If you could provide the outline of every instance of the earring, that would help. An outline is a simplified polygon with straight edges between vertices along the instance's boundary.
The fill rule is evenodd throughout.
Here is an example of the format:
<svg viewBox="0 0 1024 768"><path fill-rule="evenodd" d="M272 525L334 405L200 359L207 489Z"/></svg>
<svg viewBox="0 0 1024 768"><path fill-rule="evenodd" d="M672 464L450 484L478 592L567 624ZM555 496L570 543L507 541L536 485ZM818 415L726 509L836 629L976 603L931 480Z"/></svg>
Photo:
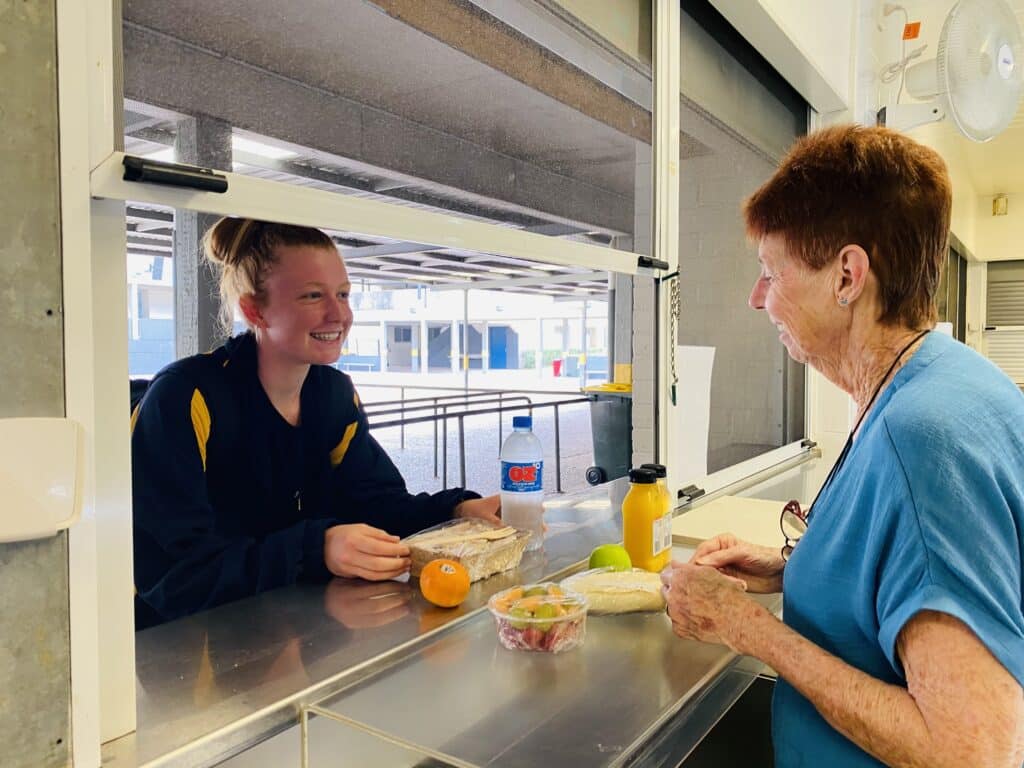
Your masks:
<svg viewBox="0 0 1024 768"><path fill-rule="evenodd" d="M848 298L842 296L839 300L839 305L844 307L848 305Z"/></svg>

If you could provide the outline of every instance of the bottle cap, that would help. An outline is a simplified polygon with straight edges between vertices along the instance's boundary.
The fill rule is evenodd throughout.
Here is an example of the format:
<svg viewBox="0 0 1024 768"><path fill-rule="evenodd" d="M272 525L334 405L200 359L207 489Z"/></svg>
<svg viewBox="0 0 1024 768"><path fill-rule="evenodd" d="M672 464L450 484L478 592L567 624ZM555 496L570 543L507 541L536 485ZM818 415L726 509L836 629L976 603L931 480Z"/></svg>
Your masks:
<svg viewBox="0 0 1024 768"><path fill-rule="evenodd" d="M650 470L654 472L657 478L663 478L667 477L667 471L665 465L652 463L645 463L640 465L641 468Z"/></svg>
<svg viewBox="0 0 1024 768"><path fill-rule="evenodd" d="M512 420L513 429L524 428L532 429L532 416L514 416Z"/></svg>
<svg viewBox="0 0 1024 768"><path fill-rule="evenodd" d="M654 484L656 481L656 474L652 470L644 468L637 468L629 470L629 479L631 483L648 484Z"/></svg>

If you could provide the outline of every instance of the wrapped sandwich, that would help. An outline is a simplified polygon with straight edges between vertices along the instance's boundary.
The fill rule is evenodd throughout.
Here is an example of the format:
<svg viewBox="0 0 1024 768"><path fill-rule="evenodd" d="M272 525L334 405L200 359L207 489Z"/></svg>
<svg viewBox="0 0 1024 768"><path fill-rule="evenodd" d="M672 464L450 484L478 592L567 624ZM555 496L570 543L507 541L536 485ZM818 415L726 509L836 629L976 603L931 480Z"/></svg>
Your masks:
<svg viewBox="0 0 1024 768"><path fill-rule="evenodd" d="M468 571L472 582L517 567L532 533L509 527L500 527L481 520L466 519L453 521L420 532L404 540L411 553L411 575L417 576L425 565L433 559L443 558L459 561Z"/></svg>
<svg viewBox="0 0 1024 768"><path fill-rule="evenodd" d="M640 569L616 570L609 568L599 568L582 572L569 577L561 582L563 589L580 594L586 598L590 613L597 614L613 614L643 611L661 611L665 609L665 601L661 591L662 585L659 574Z"/></svg>

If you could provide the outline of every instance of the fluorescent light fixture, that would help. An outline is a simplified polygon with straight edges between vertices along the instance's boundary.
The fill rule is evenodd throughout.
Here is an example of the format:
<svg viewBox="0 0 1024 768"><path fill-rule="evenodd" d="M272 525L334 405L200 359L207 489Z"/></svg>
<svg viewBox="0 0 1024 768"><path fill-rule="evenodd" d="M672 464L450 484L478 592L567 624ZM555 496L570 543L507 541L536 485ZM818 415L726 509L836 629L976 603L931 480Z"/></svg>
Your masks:
<svg viewBox="0 0 1024 768"><path fill-rule="evenodd" d="M560 267L551 265L536 263L530 264L530 268L547 272L560 272L564 268Z"/></svg>
<svg viewBox="0 0 1024 768"><path fill-rule="evenodd" d="M254 154L268 159L277 160L290 158L295 156L298 153L275 146L236 135L232 135L232 145L233 149Z"/></svg>
<svg viewBox="0 0 1024 768"><path fill-rule="evenodd" d="M159 150L145 154L144 157L158 161L171 162L175 162L175 151L173 147L166 147Z"/></svg>

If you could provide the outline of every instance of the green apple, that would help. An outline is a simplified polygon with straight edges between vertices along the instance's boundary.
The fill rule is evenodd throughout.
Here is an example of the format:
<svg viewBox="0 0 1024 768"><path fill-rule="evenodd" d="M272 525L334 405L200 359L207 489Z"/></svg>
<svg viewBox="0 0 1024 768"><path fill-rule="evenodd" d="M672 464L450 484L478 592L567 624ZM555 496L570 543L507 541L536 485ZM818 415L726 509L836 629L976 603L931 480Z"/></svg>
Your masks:
<svg viewBox="0 0 1024 768"><path fill-rule="evenodd" d="M617 571L629 570L632 566L630 556L623 546L618 544L604 544L595 548L590 555L588 567L592 569L597 568L609 567Z"/></svg>

